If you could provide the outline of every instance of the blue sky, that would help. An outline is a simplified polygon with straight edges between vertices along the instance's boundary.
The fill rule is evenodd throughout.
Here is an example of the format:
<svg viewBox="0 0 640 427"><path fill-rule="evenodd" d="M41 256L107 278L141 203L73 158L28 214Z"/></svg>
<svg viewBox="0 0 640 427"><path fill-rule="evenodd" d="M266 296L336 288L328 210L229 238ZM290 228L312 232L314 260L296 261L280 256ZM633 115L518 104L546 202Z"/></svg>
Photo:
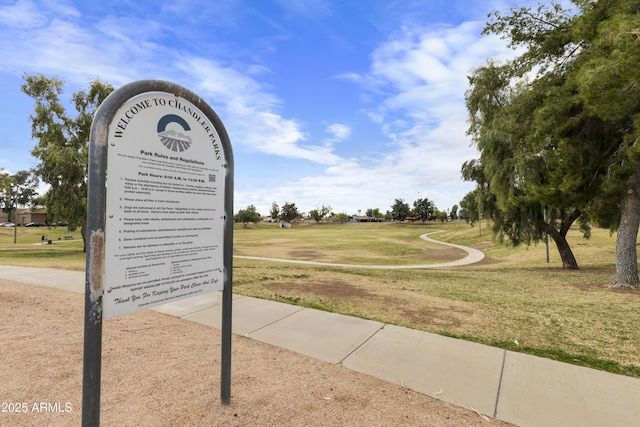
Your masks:
<svg viewBox="0 0 640 427"><path fill-rule="evenodd" d="M11 173L37 165L30 153L34 146L28 118L34 109L33 101L20 91L23 74L42 74L66 81L63 99L68 102L72 93L86 88L97 77L116 86L142 79L163 79L185 86L204 98L220 116L231 138L235 161L235 211L253 203L264 216L269 214L271 203L293 202L304 212L326 204L336 212L355 214L374 207L386 212L398 197L411 205L415 199L428 197L441 210L448 210L474 187L460 179L461 163L479 156L466 133L467 119L464 98L469 71L491 57L508 57L513 55L498 38L479 35L491 10L538 3L529 1L409 0L141 0L81 1L51 0L0 1L0 124L4 138L0 139L0 167Z"/></svg>

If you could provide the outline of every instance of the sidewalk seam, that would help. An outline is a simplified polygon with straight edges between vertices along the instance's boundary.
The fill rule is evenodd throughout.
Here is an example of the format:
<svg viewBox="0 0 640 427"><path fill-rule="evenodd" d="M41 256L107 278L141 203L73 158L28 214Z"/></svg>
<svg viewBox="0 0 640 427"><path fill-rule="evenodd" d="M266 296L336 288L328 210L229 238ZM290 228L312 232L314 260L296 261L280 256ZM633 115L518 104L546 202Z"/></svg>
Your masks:
<svg viewBox="0 0 640 427"><path fill-rule="evenodd" d="M507 350L503 350L503 358L501 366L500 374L497 393L494 408L494 412L492 416L493 418L497 419L498 408L503 379L506 360L506 358Z"/></svg>
<svg viewBox="0 0 640 427"><path fill-rule="evenodd" d="M337 365L344 367L343 362L357 351L374 337L379 332L387 326L386 324L381 324L383 325L379 328L361 343L350 352L347 355L337 362L336 366Z"/></svg>
<svg viewBox="0 0 640 427"><path fill-rule="evenodd" d="M247 333L242 336L247 337L251 338L250 337L250 335L274 324L289 317L306 309L308 310L308 308L304 307L300 307L300 309L288 314L288 315L279 318L273 321Z"/></svg>

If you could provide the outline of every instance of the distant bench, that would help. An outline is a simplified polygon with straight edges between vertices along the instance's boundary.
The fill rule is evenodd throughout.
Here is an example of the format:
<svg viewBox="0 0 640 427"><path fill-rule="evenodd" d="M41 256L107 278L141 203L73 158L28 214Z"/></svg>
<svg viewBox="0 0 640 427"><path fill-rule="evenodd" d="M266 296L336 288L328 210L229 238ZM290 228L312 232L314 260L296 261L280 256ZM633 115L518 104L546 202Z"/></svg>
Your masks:
<svg viewBox="0 0 640 427"><path fill-rule="evenodd" d="M65 238L63 239L68 240L73 240L73 236L69 235L63 237Z"/></svg>

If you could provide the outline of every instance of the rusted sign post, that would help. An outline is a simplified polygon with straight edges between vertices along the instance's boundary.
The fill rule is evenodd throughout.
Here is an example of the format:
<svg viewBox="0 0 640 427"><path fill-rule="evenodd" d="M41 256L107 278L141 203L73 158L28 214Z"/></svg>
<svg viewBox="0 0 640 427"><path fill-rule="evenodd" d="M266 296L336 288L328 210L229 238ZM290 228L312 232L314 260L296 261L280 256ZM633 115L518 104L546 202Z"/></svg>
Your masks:
<svg viewBox="0 0 640 427"><path fill-rule="evenodd" d="M222 289L222 336L221 401L224 405L230 401L233 222L233 156L230 141L223 124L210 106L189 90L173 83L155 80L146 80L128 84L113 92L102 104L95 115L90 137L89 158L87 236L82 423L86 426L99 426L102 338L102 319Z"/></svg>

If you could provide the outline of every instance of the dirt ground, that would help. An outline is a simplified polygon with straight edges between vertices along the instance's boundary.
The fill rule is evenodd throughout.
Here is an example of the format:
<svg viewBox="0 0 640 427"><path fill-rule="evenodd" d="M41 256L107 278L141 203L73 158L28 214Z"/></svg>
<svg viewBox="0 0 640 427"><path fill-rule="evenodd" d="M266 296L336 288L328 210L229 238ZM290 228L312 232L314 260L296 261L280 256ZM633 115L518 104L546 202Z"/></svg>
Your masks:
<svg viewBox="0 0 640 427"><path fill-rule="evenodd" d="M102 376L100 422L106 426L467 426L504 426L509 425L484 416L472 410L458 407L381 380L243 337L234 336L232 350L231 402L227 405L220 404L220 335L218 330L152 311L146 310L104 321L103 329ZM76 426L81 424L84 303L83 295L54 289L0 280L0 426Z"/></svg>

